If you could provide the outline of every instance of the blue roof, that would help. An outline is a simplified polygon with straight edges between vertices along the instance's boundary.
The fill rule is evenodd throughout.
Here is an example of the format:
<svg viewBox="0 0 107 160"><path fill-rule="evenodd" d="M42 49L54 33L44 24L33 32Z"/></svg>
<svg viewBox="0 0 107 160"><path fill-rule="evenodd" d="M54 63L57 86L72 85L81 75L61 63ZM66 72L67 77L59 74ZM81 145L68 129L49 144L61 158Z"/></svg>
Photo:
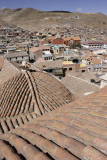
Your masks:
<svg viewBox="0 0 107 160"><path fill-rule="evenodd" d="M53 48L54 50L58 50L60 48L56 45L54 45Z"/></svg>

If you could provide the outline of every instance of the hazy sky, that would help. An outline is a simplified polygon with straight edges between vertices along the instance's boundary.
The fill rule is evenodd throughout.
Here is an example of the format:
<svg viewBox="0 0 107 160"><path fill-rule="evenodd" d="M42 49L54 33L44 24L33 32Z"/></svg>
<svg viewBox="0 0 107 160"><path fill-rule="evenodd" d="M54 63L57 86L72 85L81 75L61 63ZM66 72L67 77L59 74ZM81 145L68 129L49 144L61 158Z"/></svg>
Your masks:
<svg viewBox="0 0 107 160"><path fill-rule="evenodd" d="M40 10L48 11L55 10L64 10L73 12L77 12L76 11L85 13L88 12L95 12L93 13L101 12L105 14L107 14L107 0L0 0L0 8L12 8L10 9L19 8L29 8L27 7L34 8Z"/></svg>

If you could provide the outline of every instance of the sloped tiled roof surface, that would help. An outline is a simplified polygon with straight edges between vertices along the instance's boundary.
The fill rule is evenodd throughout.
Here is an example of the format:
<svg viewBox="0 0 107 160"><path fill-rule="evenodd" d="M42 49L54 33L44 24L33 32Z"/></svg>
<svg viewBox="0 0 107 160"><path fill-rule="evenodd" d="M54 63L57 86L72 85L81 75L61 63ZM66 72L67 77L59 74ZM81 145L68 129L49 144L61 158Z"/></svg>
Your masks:
<svg viewBox="0 0 107 160"><path fill-rule="evenodd" d="M62 68L63 67L62 62L62 60L57 60L59 61L51 61L39 62L35 62L34 65L36 68L41 69L53 69Z"/></svg>
<svg viewBox="0 0 107 160"><path fill-rule="evenodd" d="M19 160L27 159L32 160L49 160L47 159L63 160L107 160L107 87L99 91L84 98L83 97L62 107L61 107L54 111L43 115L43 116L36 118L24 124L24 122L20 120L20 126L4 134L0 133L0 159Z"/></svg>
<svg viewBox="0 0 107 160"><path fill-rule="evenodd" d="M87 81L81 78L76 77L69 74L69 73L66 75L67 76L63 78L61 82L62 82L62 85L63 83L66 87L67 88L69 89L71 93L72 93L77 97L81 97L85 95L87 93L91 93L96 91L99 90L99 86L90 82Z"/></svg>
<svg viewBox="0 0 107 160"><path fill-rule="evenodd" d="M20 52L22 53L18 52L20 53L14 52L16 53L11 53L6 55L6 58L12 58L16 57L29 56L27 53L28 52Z"/></svg>
<svg viewBox="0 0 107 160"><path fill-rule="evenodd" d="M4 59L4 64L3 62L2 68L0 72L0 84L2 84L9 80L10 79L14 76L20 71L6 59Z"/></svg>
<svg viewBox="0 0 107 160"><path fill-rule="evenodd" d="M96 73L91 71L89 72L79 72L71 71L73 72L69 72L69 75L79 78L80 78L89 82L90 82L91 79L98 79L97 76L97 74Z"/></svg>
<svg viewBox="0 0 107 160"><path fill-rule="evenodd" d="M91 57L91 63L96 64L101 64L102 60L99 58L95 57Z"/></svg>
<svg viewBox="0 0 107 160"><path fill-rule="evenodd" d="M39 50L46 50L44 49L48 50L47 49L49 50L51 48L47 45L42 45L38 47L34 47L30 48L30 52L34 52L33 53Z"/></svg>
<svg viewBox="0 0 107 160"><path fill-rule="evenodd" d="M71 39L76 40L80 40L80 37L71 37Z"/></svg>
<svg viewBox="0 0 107 160"><path fill-rule="evenodd" d="M0 69L1 71L4 61L4 59L2 58L0 58Z"/></svg>
<svg viewBox="0 0 107 160"><path fill-rule="evenodd" d="M6 126L10 125L11 124L7 124L10 116L11 121L14 121L15 116L16 117L15 121L21 121L17 119L18 115L22 116L21 119L24 115L26 120L29 117L33 117L30 114L34 112L36 116L39 116L50 111L54 110L60 106L70 103L73 99L73 95L56 79L48 73L31 71L24 71L26 72L21 72L15 76L10 80L3 85L0 89L0 109L1 125L4 133L5 131L4 124L5 122ZM10 123L12 123L12 122L8 122Z"/></svg>

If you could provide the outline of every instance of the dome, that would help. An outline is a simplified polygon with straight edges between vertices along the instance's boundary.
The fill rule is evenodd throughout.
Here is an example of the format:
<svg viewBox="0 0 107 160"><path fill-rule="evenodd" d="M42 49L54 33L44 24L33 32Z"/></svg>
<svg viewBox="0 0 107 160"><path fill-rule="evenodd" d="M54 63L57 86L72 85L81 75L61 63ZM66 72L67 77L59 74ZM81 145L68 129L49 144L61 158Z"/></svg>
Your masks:
<svg viewBox="0 0 107 160"><path fill-rule="evenodd" d="M20 115L22 120L31 118L32 117L31 112L35 118L36 117L37 117L44 114L54 110L61 106L65 104L67 104L73 100L73 96L68 89L67 89L55 78L51 75L47 73L38 71L39 72L33 71L25 71L19 73L0 87L0 116L1 120L4 120L7 124L9 130L12 128L8 126L9 125L7 119L9 120L10 117L11 122L9 122L12 126L13 124L14 118ZM21 120L16 120L16 125L18 121L20 121Z"/></svg>

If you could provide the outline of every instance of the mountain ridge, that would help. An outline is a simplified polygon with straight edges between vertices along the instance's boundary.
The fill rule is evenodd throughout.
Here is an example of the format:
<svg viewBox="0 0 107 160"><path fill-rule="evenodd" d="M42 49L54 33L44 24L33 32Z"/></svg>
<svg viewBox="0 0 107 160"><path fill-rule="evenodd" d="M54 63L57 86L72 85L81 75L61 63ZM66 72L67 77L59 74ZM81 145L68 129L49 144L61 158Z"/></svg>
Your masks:
<svg viewBox="0 0 107 160"><path fill-rule="evenodd" d="M46 30L48 31L57 32L57 28L60 27L67 27L79 26L83 27L86 26L90 28L105 29L107 30L107 15L105 15L102 13L84 13L65 11L41 11L36 9L30 8L21 8L11 9L5 8L0 10L0 16L2 17L3 21L5 21L9 23L14 24L25 29L27 29L31 31L38 31L45 32Z"/></svg>

